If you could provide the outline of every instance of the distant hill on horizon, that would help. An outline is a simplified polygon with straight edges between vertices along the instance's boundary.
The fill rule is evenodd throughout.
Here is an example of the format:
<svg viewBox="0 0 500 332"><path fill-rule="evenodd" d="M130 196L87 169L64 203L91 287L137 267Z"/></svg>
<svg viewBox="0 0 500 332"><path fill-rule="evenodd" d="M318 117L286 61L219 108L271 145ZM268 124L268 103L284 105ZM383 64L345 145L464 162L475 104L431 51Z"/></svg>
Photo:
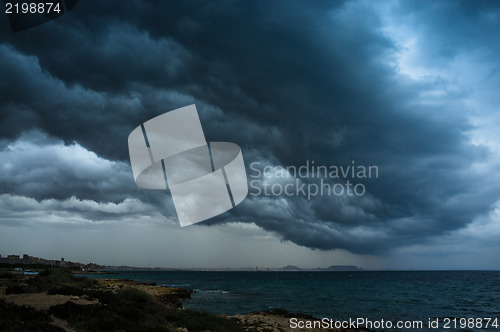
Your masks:
<svg viewBox="0 0 500 332"><path fill-rule="evenodd" d="M290 265L288 265L278 269L276 270L285 271L362 271L363 269L353 265L332 265L326 268L310 268L302 269L296 266Z"/></svg>

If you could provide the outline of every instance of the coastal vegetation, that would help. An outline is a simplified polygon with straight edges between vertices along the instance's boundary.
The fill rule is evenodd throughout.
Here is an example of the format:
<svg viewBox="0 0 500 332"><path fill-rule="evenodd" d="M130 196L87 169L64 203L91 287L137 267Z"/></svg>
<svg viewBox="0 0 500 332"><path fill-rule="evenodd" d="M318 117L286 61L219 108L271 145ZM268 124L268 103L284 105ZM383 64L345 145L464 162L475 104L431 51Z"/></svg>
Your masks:
<svg viewBox="0 0 500 332"><path fill-rule="evenodd" d="M46 268L37 275L29 278L19 273L0 271L0 286L5 294L0 299L0 331L176 331L244 331L243 326L236 321L210 314L188 310L181 310L181 299L189 296L189 291L180 289L153 286L127 281L101 281L84 277L77 277L67 268ZM38 308L34 303L39 303Z"/></svg>
<svg viewBox="0 0 500 332"><path fill-rule="evenodd" d="M308 321L314 321L319 319L309 315L293 314L281 309L277 309L233 316L217 315L182 308L182 300L191 297L191 291L183 288L162 287L125 279L94 279L75 275L73 271L65 267L52 268L44 267L38 270L38 275L24 275L23 271L12 267L0 269L0 331L21 332L27 331L72 332L88 331L105 332L160 331L185 332L228 332L303 331L303 329L290 329L290 318ZM366 329L322 329L321 331L369 331ZM320 331L316 329L305 329L309 331Z"/></svg>

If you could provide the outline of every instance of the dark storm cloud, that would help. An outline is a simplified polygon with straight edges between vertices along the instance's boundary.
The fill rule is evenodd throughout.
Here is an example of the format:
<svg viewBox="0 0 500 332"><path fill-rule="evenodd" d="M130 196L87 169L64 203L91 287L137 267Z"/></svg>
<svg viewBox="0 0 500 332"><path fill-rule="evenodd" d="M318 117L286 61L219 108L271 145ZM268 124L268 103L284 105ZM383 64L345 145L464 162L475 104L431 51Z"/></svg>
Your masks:
<svg viewBox="0 0 500 332"><path fill-rule="evenodd" d="M250 197L232 212L207 223L235 220L253 222L287 240L309 247L323 249L342 248L361 253L381 251L397 246L424 242L429 238L463 227L477 216L485 213L498 198L499 190L470 168L487 157L486 149L470 144L468 133L473 129L465 104L467 91L455 88L451 82L437 78L416 82L398 74L397 55L402 46L383 33L380 15L364 2L248 2L244 4L230 1L162 3L132 1L124 3L85 1L65 16L37 28L16 34L4 31L0 48L1 136L10 141L33 129L40 130L69 144L77 143L101 157L120 162L127 162L126 136L140 123L165 111L196 102L208 141L232 141L242 146L246 163L260 161L273 165L301 165L307 160L314 160L319 165L347 165L353 160L362 165L378 165L381 177L366 182L367 194L361 198L322 196L309 201L301 197ZM487 50L497 47L498 9L484 5L437 3L431 7L402 1L394 11L414 19L429 50L427 62L443 61L472 45ZM73 196L92 198L92 179L90 175L79 181L45 182L26 190L18 190L14 179L3 191L40 198ZM106 189L99 190L94 199L115 201L129 195L160 205L154 195L140 196L137 189L116 181ZM421 95L438 90L445 94L440 103L424 103ZM61 188L62 196L42 190L44 186ZM172 215L171 207L160 207L163 214Z"/></svg>

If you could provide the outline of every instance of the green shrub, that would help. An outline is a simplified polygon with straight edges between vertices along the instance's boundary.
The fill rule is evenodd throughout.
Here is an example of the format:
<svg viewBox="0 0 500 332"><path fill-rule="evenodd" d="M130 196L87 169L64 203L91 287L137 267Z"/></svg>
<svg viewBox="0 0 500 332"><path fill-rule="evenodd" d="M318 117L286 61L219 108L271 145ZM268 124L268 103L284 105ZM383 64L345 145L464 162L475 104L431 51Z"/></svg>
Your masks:
<svg viewBox="0 0 500 332"><path fill-rule="evenodd" d="M42 311L38 311L30 307L24 306L19 306L0 300L0 331L18 332L27 331L39 332L43 331L54 332L65 332L62 328L54 326L50 324L52 320L46 312Z"/></svg>
<svg viewBox="0 0 500 332"><path fill-rule="evenodd" d="M96 288L99 283L95 280L84 277L80 277L74 276L70 270L65 268L54 268L52 269L46 269L37 276L29 279L25 282L40 291L47 291L53 294L81 295L81 292L77 292L75 288L86 289ZM62 288L61 292L67 292L65 293L58 293L60 288Z"/></svg>
<svg viewBox="0 0 500 332"><path fill-rule="evenodd" d="M131 287L127 287L118 291L117 296L120 299L129 302L137 304L144 303L149 303L154 301L153 297L149 294L136 288Z"/></svg>
<svg viewBox="0 0 500 332"><path fill-rule="evenodd" d="M208 313L189 310L179 310L171 309L167 311L166 319L177 326L186 327L190 331L204 331L208 330L214 332L241 332L245 331L241 325L234 321Z"/></svg>
<svg viewBox="0 0 500 332"><path fill-rule="evenodd" d="M6 289L6 295L12 294L16 294L35 293L39 291L36 288L29 285L11 285L13 286L8 286Z"/></svg>
<svg viewBox="0 0 500 332"><path fill-rule="evenodd" d="M49 269L47 268L46 267L43 271L39 272L39 276L43 276L41 277L47 276L51 273Z"/></svg>
<svg viewBox="0 0 500 332"><path fill-rule="evenodd" d="M23 286L19 285L14 285L12 286L8 286L6 289L6 293L7 295L12 294L23 294L25 293L25 289Z"/></svg>

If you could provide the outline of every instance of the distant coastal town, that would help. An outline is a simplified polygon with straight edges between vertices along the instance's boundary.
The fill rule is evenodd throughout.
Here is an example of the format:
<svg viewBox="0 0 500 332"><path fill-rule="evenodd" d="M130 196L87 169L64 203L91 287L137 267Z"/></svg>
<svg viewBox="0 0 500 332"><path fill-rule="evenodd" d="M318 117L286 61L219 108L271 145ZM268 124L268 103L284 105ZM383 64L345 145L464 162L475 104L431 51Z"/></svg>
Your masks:
<svg viewBox="0 0 500 332"><path fill-rule="evenodd" d="M23 266L44 265L48 267L65 267L72 270L85 271L89 271L102 270L106 268L105 266L92 263L85 264L77 262L67 261L63 258L59 260L48 260L43 258L35 257L25 254L21 255L12 255L2 256L0 253L0 264L18 265L22 268Z"/></svg>
<svg viewBox="0 0 500 332"><path fill-rule="evenodd" d="M205 267L191 268L186 268L148 267L136 267L125 265L118 266L104 265L100 265L92 262L87 264L76 262L68 261L63 258L59 260L50 260L31 256L27 254L19 255L10 254L6 256L0 255L0 265L14 265L34 267L31 265L39 265L39 267L45 266L50 267L65 267L75 271L82 271L90 272L97 271L142 270L157 270L180 271L257 271L261 272L298 271L310 272L321 271L363 271L363 269L353 265L334 265L324 268L302 268L292 265L288 265L281 267L270 268L264 267L243 267L233 268L225 267L209 268Z"/></svg>

